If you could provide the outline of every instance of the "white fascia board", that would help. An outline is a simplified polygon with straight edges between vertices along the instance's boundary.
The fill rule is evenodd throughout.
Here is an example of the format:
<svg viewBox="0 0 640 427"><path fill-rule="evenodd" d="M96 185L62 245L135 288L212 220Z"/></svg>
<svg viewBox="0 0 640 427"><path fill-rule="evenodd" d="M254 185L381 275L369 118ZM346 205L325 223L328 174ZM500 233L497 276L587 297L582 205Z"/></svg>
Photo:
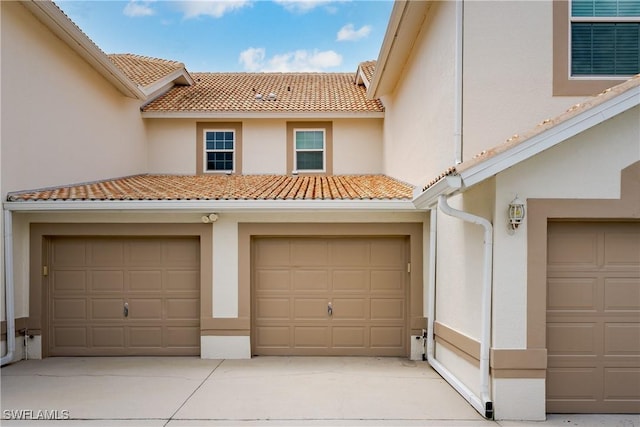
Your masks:
<svg viewBox="0 0 640 427"><path fill-rule="evenodd" d="M413 203L417 209L432 209L438 202L439 195L450 195L462 188L462 180L460 176L454 175L448 175L426 190L420 193L416 192L414 195Z"/></svg>
<svg viewBox="0 0 640 427"><path fill-rule="evenodd" d="M177 84L181 84L191 86L194 82L192 78L186 70L184 68L178 69L159 80L149 85L142 88L142 90L147 97L147 101L145 105L160 96L166 93L170 89Z"/></svg>
<svg viewBox="0 0 640 427"><path fill-rule="evenodd" d="M156 112L154 111L148 112L142 111L142 118L180 118L209 119L213 118L220 119L258 119L262 118L273 119L326 119L349 118L362 118L366 119L373 118L384 118L384 112L305 112L298 113L288 112Z"/></svg>
<svg viewBox="0 0 640 427"><path fill-rule="evenodd" d="M20 2L35 15L40 21L111 83L125 96L142 100L146 98L142 90L121 71L95 43L91 40L51 1L32 1Z"/></svg>
<svg viewBox="0 0 640 427"><path fill-rule="evenodd" d="M583 112L531 138L468 169L459 172L465 187L469 187L485 180L564 141L640 104L640 87L636 87Z"/></svg>
<svg viewBox="0 0 640 427"><path fill-rule="evenodd" d="M16 212L33 212L96 211L129 212L135 211L146 212L200 212L204 211L227 212L233 211L272 212L277 211L288 212L295 211L299 212L320 211L374 211L385 212L394 211L413 212L418 211L411 200L177 200L164 201L160 200L149 200L147 201L49 201L3 202L4 209Z"/></svg>

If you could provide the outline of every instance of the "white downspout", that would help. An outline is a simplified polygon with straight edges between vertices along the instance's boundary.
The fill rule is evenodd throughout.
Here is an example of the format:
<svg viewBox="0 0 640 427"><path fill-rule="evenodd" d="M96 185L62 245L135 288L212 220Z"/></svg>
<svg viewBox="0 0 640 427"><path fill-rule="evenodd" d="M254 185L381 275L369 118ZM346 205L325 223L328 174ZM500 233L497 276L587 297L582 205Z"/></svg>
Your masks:
<svg viewBox="0 0 640 427"><path fill-rule="evenodd" d="M426 351L428 363L435 362L434 339L435 308L436 304L435 300L436 294L436 262L437 240L437 209L430 209L430 226L429 249L429 265L428 288L427 333Z"/></svg>
<svg viewBox="0 0 640 427"><path fill-rule="evenodd" d="M5 289L5 310L7 329L7 353L0 359L0 364L4 365L12 362L15 350L15 329L14 306L13 267L13 235L12 212L4 209L4 245Z"/></svg>
<svg viewBox="0 0 640 427"><path fill-rule="evenodd" d="M463 119L463 38L464 0L456 0L456 7L455 28L454 77L454 154L455 158L454 160L456 165L462 163L463 149L463 137L462 135Z"/></svg>
<svg viewBox="0 0 640 427"><path fill-rule="evenodd" d="M491 344L491 315L492 293L492 263L493 241L493 226L487 219L462 211L453 208L448 205L446 196L440 194L438 207L445 214L484 227L483 277L482 284L481 315L480 360L480 382L481 394L479 398L455 377L453 383L439 371L441 367L450 377L454 376L431 356L435 364L429 359L429 363L446 379L482 414L488 419L492 419L494 412L490 389L489 362L489 356ZM432 296L431 283L429 283L430 300L429 321L431 323L431 304L435 305L435 283Z"/></svg>

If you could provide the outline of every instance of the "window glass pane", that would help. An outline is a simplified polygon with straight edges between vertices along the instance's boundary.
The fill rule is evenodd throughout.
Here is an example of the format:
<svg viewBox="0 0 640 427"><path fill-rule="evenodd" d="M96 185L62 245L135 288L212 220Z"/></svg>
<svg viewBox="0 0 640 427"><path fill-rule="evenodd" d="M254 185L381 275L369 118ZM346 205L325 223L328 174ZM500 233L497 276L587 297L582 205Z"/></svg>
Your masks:
<svg viewBox="0 0 640 427"><path fill-rule="evenodd" d="M573 0L571 3L571 15L575 17L621 17L640 16L640 1L636 0Z"/></svg>
<svg viewBox="0 0 640 427"><path fill-rule="evenodd" d="M324 148L324 132L320 131L296 131L296 149L320 149L320 150Z"/></svg>
<svg viewBox="0 0 640 427"><path fill-rule="evenodd" d="M572 23L571 27L572 47L571 51L572 59L572 75L632 75L640 73L640 23Z"/></svg>
<svg viewBox="0 0 640 427"><path fill-rule="evenodd" d="M208 152L207 155L207 171L233 171L233 153L229 152Z"/></svg>
<svg viewBox="0 0 640 427"><path fill-rule="evenodd" d="M297 168L299 170L323 170L323 152L311 151L313 152L296 152Z"/></svg>

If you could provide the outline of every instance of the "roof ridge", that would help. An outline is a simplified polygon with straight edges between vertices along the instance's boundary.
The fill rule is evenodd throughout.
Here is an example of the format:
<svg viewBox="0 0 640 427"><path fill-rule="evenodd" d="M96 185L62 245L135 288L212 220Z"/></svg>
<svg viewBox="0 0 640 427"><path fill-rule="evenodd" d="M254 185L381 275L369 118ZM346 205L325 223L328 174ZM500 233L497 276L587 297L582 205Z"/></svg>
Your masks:
<svg viewBox="0 0 640 427"><path fill-rule="evenodd" d="M162 58L148 56L131 53L113 53L106 55L111 58L116 57L124 57L146 61L151 62L176 65L184 67L184 63L180 61L173 60Z"/></svg>

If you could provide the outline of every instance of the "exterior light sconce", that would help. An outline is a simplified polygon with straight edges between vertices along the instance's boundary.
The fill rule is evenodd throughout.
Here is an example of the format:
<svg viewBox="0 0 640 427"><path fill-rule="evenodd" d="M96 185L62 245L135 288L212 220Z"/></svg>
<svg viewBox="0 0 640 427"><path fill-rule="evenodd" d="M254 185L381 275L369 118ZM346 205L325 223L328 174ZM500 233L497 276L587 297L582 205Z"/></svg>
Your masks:
<svg viewBox="0 0 640 427"><path fill-rule="evenodd" d="M207 223L212 223L218 220L218 216L216 213L212 213L208 215L204 215L201 217L201 221L206 224Z"/></svg>
<svg viewBox="0 0 640 427"><path fill-rule="evenodd" d="M514 234L516 230L522 222L525 216L525 204L517 196L509 203L508 216L508 230L509 234Z"/></svg>

